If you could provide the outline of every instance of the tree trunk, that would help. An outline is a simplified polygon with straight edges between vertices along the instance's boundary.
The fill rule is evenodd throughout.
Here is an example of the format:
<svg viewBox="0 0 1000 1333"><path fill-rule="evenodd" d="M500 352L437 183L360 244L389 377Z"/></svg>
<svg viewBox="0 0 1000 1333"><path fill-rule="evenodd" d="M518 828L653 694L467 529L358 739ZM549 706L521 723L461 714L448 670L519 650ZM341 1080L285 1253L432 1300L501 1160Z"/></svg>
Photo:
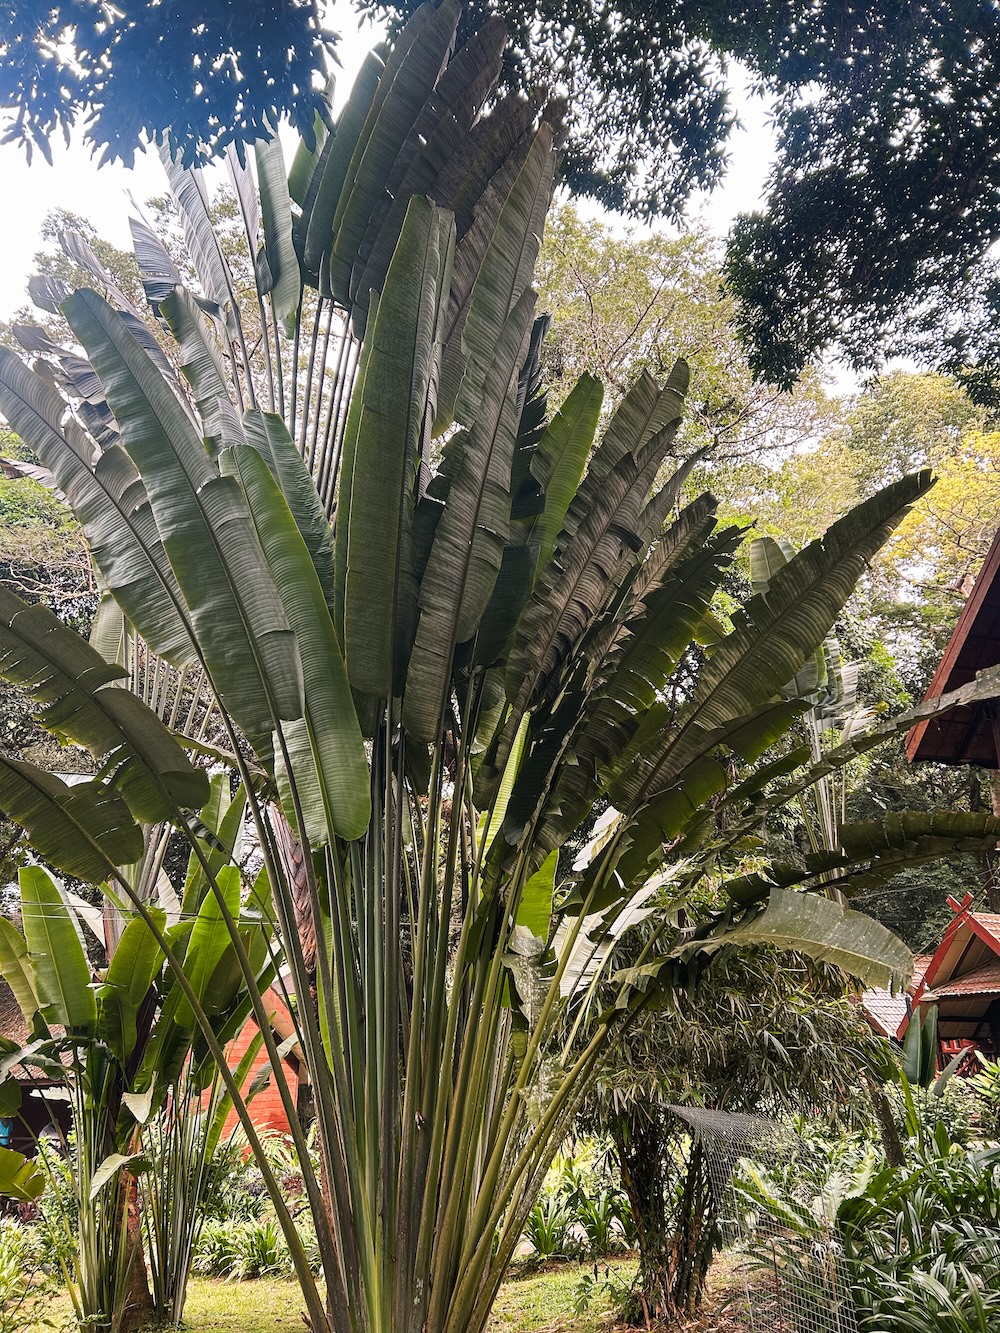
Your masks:
<svg viewBox="0 0 1000 1333"><path fill-rule="evenodd" d="M679 1150L687 1135L678 1122L677 1128L668 1127L669 1110L658 1108L651 1116L633 1114L622 1118L613 1131L623 1182L631 1204L636 1226L639 1254L636 1302L626 1313L634 1322L658 1320L671 1324L699 1311L716 1241L716 1209L702 1144L693 1140L685 1157Z"/></svg>
<svg viewBox="0 0 1000 1333"><path fill-rule="evenodd" d="M126 1264L125 1278L122 1284L120 1309L115 1312L113 1324L114 1333L133 1333L149 1324L154 1314L153 1303L148 1283L140 1218L137 1181L125 1173L122 1188L126 1195L123 1223L125 1228Z"/></svg>
<svg viewBox="0 0 1000 1333"><path fill-rule="evenodd" d="M876 1085L873 1080L869 1079L868 1085L874 1111L879 1128L888 1166L900 1167L905 1165L904 1153L895 1122L887 1099L881 1088Z"/></svg>

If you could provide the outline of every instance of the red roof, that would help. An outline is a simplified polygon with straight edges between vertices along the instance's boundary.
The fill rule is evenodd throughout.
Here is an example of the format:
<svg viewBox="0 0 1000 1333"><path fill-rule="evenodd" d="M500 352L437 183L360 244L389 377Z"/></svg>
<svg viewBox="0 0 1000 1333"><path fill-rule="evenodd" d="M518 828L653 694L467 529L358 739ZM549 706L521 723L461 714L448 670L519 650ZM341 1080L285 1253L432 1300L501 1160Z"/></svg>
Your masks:
<svg viewBox="0 0 1000 1333"><path fill-rule="evenodd" d="M908 1014L908 995L902 992L893 994L887 989L880 988L863 991L861 998L862 1006L872 1026L885 1037L896 1037Z"/></svg>
<svg viewBox="0 0 1000 1333"><path fill-rule="evenodd" d="M994 987L953 992L951 987L966 978L1000 963L1000 914L971 912L972 894L967 893L961 903L949 896L947 900L955 915L944 931L941 941L923 972L922 980L916 981L912 992L915 1005L923 1002L926 996L931 1002L950 994L982 994L1000 990L1000 975Z"/></svg>
<svg viewBox="0 0 1000 1333"><path fill-rule="evenodd" d="M979 671L1000 664L1000 537L998 530L970 595L963 608L943 656L925 697L932 700L971 681ZM955 708L940 716L918 723L908 734L906 748L908 759L957 764L972 764L990 768L1000 767L992 722L986 705L980 703Z"/></svg>
<svg viewBox="0 0 1000 1333"><path fill-rule="evenodd" d="M924 991L922 1000L931 1002L947 997L966 995L1000 993L1000 958L993 963L988 964L969 973L946 982L941 986Z"/></svg>
<svg viewBox="0 0 1000 1333"><path fill-rule="evenodd" d="M913 978L907 991L894 993L887 988L875 988L862 992L861 1003L870 1022L883 1036L898 1037L907 1022L913 995L921 985L927 968L932 960L933 954L915 955Z"/></svg>

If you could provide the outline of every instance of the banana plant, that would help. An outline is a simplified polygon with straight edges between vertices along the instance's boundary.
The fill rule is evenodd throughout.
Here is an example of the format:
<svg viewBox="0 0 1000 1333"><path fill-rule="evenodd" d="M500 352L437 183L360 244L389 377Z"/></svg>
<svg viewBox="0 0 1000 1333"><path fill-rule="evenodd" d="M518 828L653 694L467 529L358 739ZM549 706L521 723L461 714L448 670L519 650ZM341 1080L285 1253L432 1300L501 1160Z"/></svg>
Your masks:
<svg viewBox="0 0 1000 1333"><path fill-rule="evenodd" d="M133 1327L150 1313L145 1307L146 1277L136 1204L151 1163L144 1143L151 1122L160 1121L164 1139L174 1127L163 1112L173 1112L179 1095L188 1089L189 1131L197 1122L193 1105L219 1078L192 1019L187 1018L155 933L162 932L186 960L199 1002L211 1014L211 1025L223 1045L240 1031L250 1007L211 893L191 894L182 920L167 928L164 908L148 905L145 917L132 915L105 969L96 974L88 958L72 895L41 866L30 866L19 871L23 935L8 921L0 919L0 968L13 991L31 1035L24 1047L8 1042L0 1068L0 1096L7 1115L17 1115L23 1091L14 1071L36 1068L65 1092L73 1112L72 1142L62 1145L69 1158L72 1199L64 1214L75 1218L72 1267L64 1273L78 1319L110 1333ZM256 963L258 985L266 989L274 972L269 934L251 895L241 920L241 937ZM46 1182L42 1166L20 1169L0 1191L26 1197ZM213 1116L199 1144L202 1158L210 1155L228 1105L214 1094ZM167 1266L162 1234L150 1234L154 1273ZM239 871L232 865L219 872L221 883L239 888ZM190 1228L195 1224L197 1198L181 1214ZM180 1292L171 1291L170 1311L183 1306L183 1280ZM150 1199L157 1199L163 1184L151 1182ZM161 1209L155 1214L166 1226L172 1219ZM234 1075L240 1083L248 1071L241 1064ZM175 1265L184 1280L189 1265ZM195 1174L205 1162L194 1161Z"/></svg>
<svg viewBox="0 0 1000 1333"><path fill-rule="evenodd" d="M49 723L96 755L98 776L72 789L20 762L0 762L0 803L54 867L107 884L157 940L170 971L163 1006L216 1064L261 1165L315 1331L477 1333L487 1316L546 1170L609 1044L641 1011L699 973L718 949L767 940L813 954L873 983L908 976L909 952L875 922L817 893L833 878L843 893L915 858L996 843L1000 823L919 820L843 831L837 849L797 865L762 865L757 834L767 813L816 779L808 751L780 746L804 709L780 692L813 658L872 556L932 480L926 472L889 486L788 562L718 637L710 607L744 534L717 524L711 495L678 507L692 460L674 466L689 370L679 361L664 384L642 375L601 429L602 386L586 375L550 420L540 382L532 270L559 160L560 108L491 97L503 55L503 26L491 21L456 54L457 2L421 6L392 49L372 54L332 131L297 153L287 177L276 142L233 171L257 292L242 311L202 178L167 163L198 286L185 290L181 267L142 222L134 230L155 332L121 304L97 265L92 289L52 292L75 340L67 351L29 335L36 366L0 350L0 407L76 510L108 597L97 642L123 665L60 666L56 631L29 641L42 664L21 666L29 612L4 612L2 672L37 693ZM209 759L238 773L265 867L254 913L275 923L316 1108L321 1169L313 1171L242 924L240 888L190 815L205 799L196 776ZM258 1022L298 1148L324 1268L319 1288L224 1054L214 1008L224 931L235 980ZM181 949L131 870L152 819L189 837L203 894L204 926ZM660 920L633 965L615 972L613 943L642 910L665 867L676 907L709 875L723 882L727 906L689 931ZM586 1001L596 949L615 991L581 1048L558 1040L566 1012ZM184 709L210 723L185 743L198 764L153 758L146 738L157 712L173 725ZM577 867L572 856L599 806L611 806L599 843ZM119 702L141 656L144 704ZM998 692L983 679L960 699ZM848 749L890 738L888 727Z"/></svg>

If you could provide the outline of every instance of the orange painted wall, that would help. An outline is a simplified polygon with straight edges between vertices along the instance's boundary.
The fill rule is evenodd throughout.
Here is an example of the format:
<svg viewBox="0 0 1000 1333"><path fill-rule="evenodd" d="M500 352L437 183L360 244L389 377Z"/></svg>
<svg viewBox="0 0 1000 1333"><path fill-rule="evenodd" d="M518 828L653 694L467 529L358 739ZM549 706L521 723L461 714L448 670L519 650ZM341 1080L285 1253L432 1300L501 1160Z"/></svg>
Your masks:
<svg viewBox="0 0 1000 1333"><path fill-rule="evenodd" d="M289 1132L289 1123L282 1104L280 1093L272 1076L268 1085L255 1095L248 1106L255 1127L285 1134ZM240 1034L227 1049L228 1063L234 1070L259 1031L255 1022L250 1018ZM268 1055L262 1045L244 1086L248 1089L260 1070L269 1067ZM294 1062L284 1060L284 1069L293 1101L297 1098L299 1081ZM240 1123L236 1111L232 1109L225 1123L223 1137L227 1137Z"/></svg>

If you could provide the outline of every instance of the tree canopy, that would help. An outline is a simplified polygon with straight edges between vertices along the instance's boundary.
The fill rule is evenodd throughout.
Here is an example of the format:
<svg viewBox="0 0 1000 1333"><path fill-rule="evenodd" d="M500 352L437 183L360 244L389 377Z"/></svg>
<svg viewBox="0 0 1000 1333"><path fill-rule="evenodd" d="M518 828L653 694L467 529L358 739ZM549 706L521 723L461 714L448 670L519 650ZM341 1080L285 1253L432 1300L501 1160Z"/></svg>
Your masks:
<svg viewBox="0 0 1000 1333"><path fill-rule="evenodd" d="M813 354L834 347L857 367L868 367L889 356L904 355L962 375L974 395L987 402L996 400L1000 353L996 330L1000 283L990 248L1000 235L1000 159L994 151L1000 122L997 76L1000 36L995 6L981 0L913 5L882 3L858 9L835 1L812 10L803 33L818 29L814 48L793 25L772 59L759 49L750 62L778 98L778 154L762 213L739 218L731 243L727 278L742 304L741 326L755 368L779 383L789 384Z"/></svg>
<svg viewBox="0 0 1000 1333"><path fill-rule="evenodd" d="M307 139L312 139L315 114L321 106L326 55L333 50L334 36L322 26L317 0L257 0L234 6L226 0L176 0L168 6L126 1L113 7L94 0L20 0L0 11L0 105L11 109L3 140L37 146L48 158L50 137L83 118L87 121L86 138L109 158L131 163L142 133L151 137L168 131L187 162L223 151L229 143L251 143L274 132L281 117L287 115Z"/></svg>
<svg viewBox="0 0 1000 1333"><path fill-rule="evenodd" d="M861 368L900 353L964 376L977 397L996 397L1000 342L996 334L1000 279L989 248L1000 236L1000 164L993 150L1000 124L1000 30L991 0L932 0L916 5L884 0L860 8L842 0L764 0L726 6L715 0L618 0L612 5L507 0L500 12L511 32L501 87L541 102L551 94L565 97L572 123L562 166L568 187L632 215L677 217L692 193L720 182L735 116L729 88L734 60L749 70L753 87L773 99L779 150L762 212L740 218L731 243L726 276L741 305L740 326L756 372L787 386L816 354L832 348ZM139 138L168 132L188 163L267 135L284 113L311 139L334 36L322 27L317 1L153 5L126 2L112 9L91 0L21 0L0 16L0 104L9 108L5 137L47 150L51 135L85 119L87 139L108 156L129 162ZM418 0L356 0L359 8L400 23L419 7ZM490 5L474 0L464 9L460 40L477 31Z"/></svg>
<svg viewBox="0 0 1000 1333"><path fill-rule="evenodd" d="M504 67L509 85L528 92L553 83L567 93L573 122L563 170L570 189L637 216L677 215L694 189L714 186L725 172L726 140L735 119L727 88L735 59L749 70L753 87L773 99L778 151L762 212L739 219L731 244L726 276L741 305L740 325L755 370L786 386L816 354L831 348L860 368L899 354L964 375L978 397L993 397L1000 359L996 330L1000 283L988 249L1000 235L1000 163L994 150L1000 124L1000 29L990 0L907 4L886 0L863 6L829 0L806 6L791 0L723 5L714 0L618 0L612 5L567 5L551 0L511 0L502 9L513 36ZM394 17L412 13L417 0L376 0L369 7ZM464 23L474 25L485 7L480 0L466 7Z"/></svg>

